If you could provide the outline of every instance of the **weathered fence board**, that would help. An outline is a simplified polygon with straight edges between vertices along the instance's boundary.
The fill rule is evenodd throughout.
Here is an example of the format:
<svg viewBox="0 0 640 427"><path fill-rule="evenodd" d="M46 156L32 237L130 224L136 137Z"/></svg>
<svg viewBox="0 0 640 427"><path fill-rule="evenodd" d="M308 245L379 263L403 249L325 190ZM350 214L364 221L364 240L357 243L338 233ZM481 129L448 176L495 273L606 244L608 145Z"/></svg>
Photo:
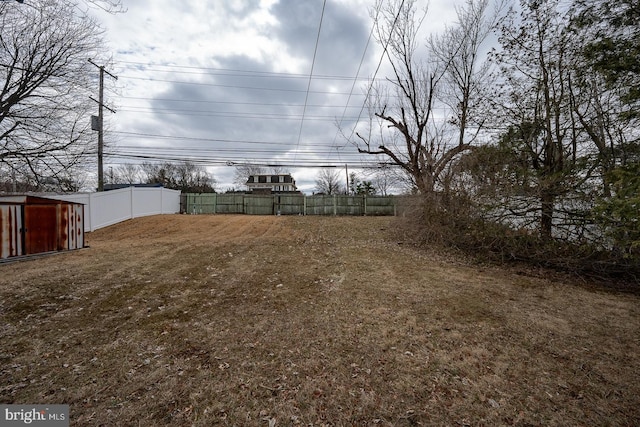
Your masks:
<svg viewBox="0 0 640 427"><path fill-rule="evenodd" d="M275 210L276 214L289 215L304 215L305 195L274 195Z"/></svg>
<svg viewBox="0 0 640 427"><path fill-rule="evenodd" d="M215 202L214 213L244 213L244 199L242 195L232 194L221 194L214 198Z"/></svg>
<svg viewBox="0 0 640 427"><path fill-rule="evenodd" d="M329 196L319 195L321 196L306 197L306 206L305 215L337 215L336 204L336 200L334 196Z"/></svg>
<svg viewBox="0 0 640 427"><path fill-rule="evenodd" d="M395 215L396 210L395 209L397 198L393 198L380 196L369 196L364 199L366 205L364 208L368 215Z"/></svg>
<svg viewBox="0 0 640 427"><path fill-rule="evenodd" d="M231 194L201 193L203 194L186 193L181 200L181 212L195 214L233 213L238 214L261 215L381 215L392 216L396 214L396 202L398 198L394 196L336 195L319 195L307 196L300 194L277 194L273 195Z"/></svg>
<svg viewBox="0 0 640 427"><path fill-rule="evenodd" d="M274 200L273 196L255 195L244 195L244 213L251 215L271 215L275 214L274 209Z"/></svg>

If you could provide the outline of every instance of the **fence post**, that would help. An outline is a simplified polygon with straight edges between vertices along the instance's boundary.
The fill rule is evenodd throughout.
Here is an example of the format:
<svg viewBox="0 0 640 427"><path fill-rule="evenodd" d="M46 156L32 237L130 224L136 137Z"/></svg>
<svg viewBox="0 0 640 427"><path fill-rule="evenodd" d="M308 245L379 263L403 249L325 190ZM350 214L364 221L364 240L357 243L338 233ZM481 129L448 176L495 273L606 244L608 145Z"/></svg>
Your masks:
<svg viewBox="0 0 640 427"><path fill-rule="evenodd" d="M90 230L88 230L92 232L95 230L94 226L95 222L93 204L94 206L94 202L95 194L97 193L90 193L89 196L89 201L88 205L90 224ZM85 210L85 216L87 212Z"/></svg>
<svg viewBox="0 0 640 427"><path fill-rule="evenodd" d="M367 216L367 195L365 194L363 194L363 206L364 204L363 215L366 216Z"/></svg>
<svg viewBox="0 0 640 427"><path fill-rule="evenodd" d="M134 218L134 194L135 188L134 186L130 186L129 188L130 192L130 214L129 218L132 219Z"/></svg>

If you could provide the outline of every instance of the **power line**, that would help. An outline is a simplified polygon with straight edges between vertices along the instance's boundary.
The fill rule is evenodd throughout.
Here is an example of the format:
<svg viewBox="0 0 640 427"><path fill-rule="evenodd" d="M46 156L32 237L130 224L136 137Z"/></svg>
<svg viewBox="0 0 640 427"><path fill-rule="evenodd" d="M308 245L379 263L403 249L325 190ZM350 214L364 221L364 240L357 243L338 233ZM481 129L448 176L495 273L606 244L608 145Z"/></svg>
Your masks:
<svg viewBox="0 0 640 427"><path fill-rule="evenodd" d="M324 0L317 32L310 73L289 73L180 65L122 61L117 61L126 71L122 78L133 80L211 87L227 88L238 91L266 91L278 93L305 93L304 104L296 103L216 101L162 98L122 97L124 99L178 103L175 108L166 104L161 108L128 105L119 110L131 113L162 115L172 115L254 120L301 120L293 152L294 164L302 154L298 152L305 147L313 148L313 154L331 157L332 151L336 144L336 135L328 150L322 150L327 144L302 145L302 134L306 121L334 121L339 119L340 124L350 119L359 122L371 90L371 84L366 94L354 94L357 83L365 79L360 74L375 27L372 27L355 76L324 75L314 74L326 7L326 0ZM344 82L351 81L350 91L310 90L314 80L334 81L337 87L346 86ZM142 138L154 138L166 140L204 142L213 141L207 138L192 138L184 136L138 135L124 132L120 134ZM265 149L243 150L224 149L221 154L242 158L244 154L254 153L269 154L279 154L279 150L264 148ZM325 99L336 99L333 103L338 105L321 105L309 103L311 94L326 95ZM342 108L342 114L337 117L320 113L327 108ZM299 79L307 79L306 91L289 86ZM302 114L292 114L285 111L279 112L278 107L289 108L302 106ZM228 110L198 108L207 104L231 106ZM364 104L354 106L349 104L355 96L364 97ZM283 147L290 144L275 142L253 141L249 144L271 144L274 148L281 143ZM189 75L200 76L212 76L199 79L211 81L189 81ZM127 154L148 154L144 151L134 152L132 148L124 148L120 151L127 150ZM372 80L375 81L385 53L384 51ZM347 96L346 102L342 103L337 99L328 96ZM348 110L359 109L357 118L353 115L347 115ZM217 142L245 143L240 141L217 139ZM183 75L184 79L172 78L167 74ZM311 108L323 108L312 115L309 114ZM249 111L240 108L247 105L256 106ZM343 153L348 159L358 154L352 153ZM348 139L351 139L356 128L355 124ZM143 76L137 72L150 72L150 75ZM255 82L241 81L251 77ZM399 12L393 24L394 28L399 16ZM197 147L186 149L198 151ZM229 80L233 76L237 81ZM389 43L387 39L385 51ZM339 159L341 154L336 151ZM153 150L161 150L157 147Z"/></svg>
<svg viewBox="0 0 640 427"><path fill-rule="evenodd" d="M376 79L377 74L381 67L384 57L387 53L388 46L391 40L396 25L403 8L405 1L406 0L402 0L400 6L392 24L391 28L389 32L389 36L386 42L377 67L376 68L373 78L369 86L357 120L356 125L360 120L362 113L364 110L366 103L369 98L373 85ZM350 141L353 136L355 132L355 125L350 135L347 141Z"/></svg>
<svg viewBox="0 0 640 427"><path fill-rule="evenodd" d="M200 142L214 142L235 143L258 144L282 144L291 145L288 143L246 140L220 139L210 138L189 137L185 136L164 135L143 133L131 132L117 131L112 132L112 133L145 138L163 139L182 140L190 140Z"/></svg>
<svg viewBox="0 0 640 427"><path fill-rule="evenodd" d="M292 146L294 142L263 141L265 140L243 140L227 139L205 138L193 137L174 135L163 135L132 132L116 131L112 131L111 134L117 134L136 137L139 138L146 138L160 140L185 141L191 141L201 143L214 143L218 142L222 143L241 144L246 144L273 145ZM319 143L313 143L308 145L312 147L330 147L330 145L326 145ZM306 147L307 145L303 145L301 146Z"/></svg>
<svg viewBox="0 0 640 427"><path fill-rule="evenodd" d="M120 108L119 111L145 114L164 115L175 115L195 117L218 117L231 118L252 119L275 120L297 120L301 119L317 121L335 121L335 116L307 115L306 117L300 114L253 113L231 112L202 111L198 110L191 110L169 109L142 107L130 107L126 108ZM346 117L343 119L357 119L354 115L353 117Z"/></svg>
<svg viewBox="0 0 640 427"><path fill-rule="evenodd" d="M236 148L223 148L207 149L200 148L188 150L191 156L199 158L205 158L208 156L218 156L215 158L231 158L236 159L241 156L245 159L247 155L262 155L267 154L277 156L285 156L289 153L285 151L272 149L251 149L239 150ZM107 151L112 154L123 155L141 155L152 156L183 155L185 149L157 148L158 147L144 149L136 148L123 149L119 147ZM331 150L314 150L312 154L316 156L321 156ZM353 153L348 158L360 161L359 153ZM324 161L319 160L314 157L306 157L318 161ZM342 163L342 159L336 161ZM327 158L326 162L331 161Z"/></svg>
<svg viewBox="0 0 640 427"><path fill-rule="evenodd" d="M223 101L211 100L192 100L186 99L164 98L138 97L134 96L120 96L120 98L125 99L152 101L175 102L202 104L215 104L238 105L243 105L266 106L270 107L274 106L287 107L302 107L305 105L301 103L280 103L258 102ZM342 107L342 105L312 104L308 104L309 107L322 108L335 108ZM347 108L360 108L359 104L358 106L347 106Z"/></svg>
<svg viewBox="0 0 640 427"><path fill-rule="evenodd" d="M145 160L164 162L181 162L188 161L193 163L211 166L230 166L249 163L253 165L272 167L320 168L327 167L344 167L346 162L327 162L317 159L308 158L301 159L291 162L285 159L281 160L257 161L249 161L245 158L231 157L226 158L206 157L199 156L195 157L183 156L161 155L127 154L111 153L105 151L105 156L114 159ZM353 161L346 164L353 168L373 168L386 167L395 165L384 162L372 162Z"/></svg>
<svg viewBox="0 0 640 427"><path fill-rule="evenodd" d="M322 26L325 10L326 4L326 0L324 0L323 3L317 35L315 45L314 52L312 60L311 69L309 75L303 110L302 117L299 130L297 144L299 147L302 134L307 106L311 83L313 76L313 72L315 64L317 52ZM296 150L296 157L297 155L297 148ZM294 156L294 163L296 159Z"/></svg>
<svg viewBox="0 0 640 427"><path fill-rule="evenodd" d="M375 26L375 22L379 12L379 8L373 23L359 63L348 97L343 110L341 118L338 124L338 128L332 142L332 147L336 144L337 138L340 132L340 128L342 124L345 119L347 109L349 108L349 104L357 81L358 81L361 68L364 62L366 55L373 33ZM336 153L340 159L340 155L337 145L336 147ZM348 172L347 174L347 184L348 182ZM357 120L359 121L360 115Z"/></svg>
<svg viewBox="0 0 640 427"><path fill-rule="evenodd" d="M349 106L349 102L355 88L356 83L359 78L359 74L365 58L373 33L375 26L375 19L377 19L378 13L377 13L371 28L360 62L357 69L355 77L353 79L353 83L351 87L347 101L345 105L340 123L341 124L345 117L346 111ZM333 140L334 144L337 138L338 130Z"/></svg>
<svg viewBox="0 0 640 427"><path fill-rule="evenodd" d="M147 70L162 72L169 72L177 74L192 74L228 76L239 77L257 77L280 78L291 78L308 79L311 75L300 73L274 72L251 70L235 69L207 67L150 63L127 61L115 61L119 63L137 65L142 65L146 67L162 67L170 68L170 70L161 70L150 68ZM312 77L318 80L344 80L349 81L354 79L350 76L330 75L325 75L317 74ZM200 70L200 72L186 71L177 71L174 69ZM139 68L135 68L137 71Z"/></svg>
<svg viewBox="0 0 640 427"><path fill-rule="evenodd" d="M158 82L190 85L229 88L236 89L242 89L266 91L301 93L306 93L308 97L308 93L330 95L349 95L349 92L319 91L314 91L307 88L308 90L283 88L263 87L250 86L232 85L214 83L200 82L195 82L175 80L164 79L145 77L140 77L128 75L122 75L121 77L125 79L130 79L144 81Z"/></svg>

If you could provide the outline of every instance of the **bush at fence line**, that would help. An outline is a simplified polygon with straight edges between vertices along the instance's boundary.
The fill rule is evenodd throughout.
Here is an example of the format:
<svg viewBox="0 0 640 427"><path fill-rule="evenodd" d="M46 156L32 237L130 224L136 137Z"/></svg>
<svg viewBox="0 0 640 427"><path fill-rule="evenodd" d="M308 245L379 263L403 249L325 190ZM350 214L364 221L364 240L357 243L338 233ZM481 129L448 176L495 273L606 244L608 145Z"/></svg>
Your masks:
<svg viewBox="0 0 640 427"><path fill-rule="evenodd" d="M421 246L450 248L461 254L485 261L502 263L515 262L567 272L583 276L613 279L638 286L640 282L640 257L622 256L614 250L607 250L594 242L572 240L565 238L543 238L535 228L518 227L483 217L475 207L473 201L463 197L449 197L445 198L406 198L399 201L397 208L399 217L397 229L403 239Z"/></svg>

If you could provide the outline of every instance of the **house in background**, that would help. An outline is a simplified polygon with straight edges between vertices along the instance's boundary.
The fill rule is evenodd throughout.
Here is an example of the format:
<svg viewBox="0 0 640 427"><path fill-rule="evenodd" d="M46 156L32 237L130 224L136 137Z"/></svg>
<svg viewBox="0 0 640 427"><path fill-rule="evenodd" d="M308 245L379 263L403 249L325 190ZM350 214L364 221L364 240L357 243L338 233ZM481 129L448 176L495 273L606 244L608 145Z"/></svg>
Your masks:
<svg viewBox="0 0 640 427"><path fill-rule="evenodd" d="M246 183L249 192L256 194L268 194L288 192L297 192L298 190L294 180L291 174L275 174L273 175L250 175Z"/></svg>

